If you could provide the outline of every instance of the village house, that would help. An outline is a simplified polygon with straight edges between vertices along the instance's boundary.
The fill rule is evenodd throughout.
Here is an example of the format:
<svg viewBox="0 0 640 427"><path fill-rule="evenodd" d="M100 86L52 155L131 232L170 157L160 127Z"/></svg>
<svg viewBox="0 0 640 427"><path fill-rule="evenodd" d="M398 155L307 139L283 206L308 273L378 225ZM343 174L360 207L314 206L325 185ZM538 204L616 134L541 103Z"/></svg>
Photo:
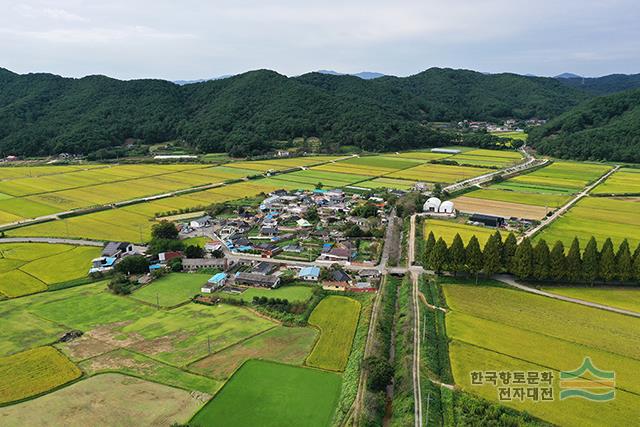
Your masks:
<svg viewBox="0 0 640 427"><path fill-rule="evenodd" d="M280 283L280 278L276 276L270 275L263 275L259 274L242 272L238 272L235 276L235 284L240 285L254 286L272 288L277 288Z"/></svg>
<svg viewBox="0 0 640 427"><path fill-rule="evenodd" d="M189 222L189 227L193 229L199 229L203 228L208 227L212 224L211 223L212 218L208 215L202 217L194 219Z"/></svg>
<svg viewBox="0 0 640 427"><path fill-rule="evenodd" d="M207 282L201 289L201 293L211 293L215 291L224 287L227 278L227 274L220 272L211 277Z"/></svg>
<svg viewBox="0 0 640 427"><path fill-rule="evenodd" d="M276 264L275 264L268 262L262 261L255 265L251 271L251 273L264 275L268 275L272 273L276 267Z"/></svg>
<svg viewBox="0 0 640 427"><path fill-rule="evenodd" d="M105 247L102 252L102 257L113 258L118 259L135 253L134 247L132 243L126 242L109 242Z"/></svg>
<svg viewBox="0 0 640 427"><path fill-rule="evenodd" d="M319 280L320 272L320 268L315 266L311 266L313 267L306 267L302 268L298 274L298 278L305 281L312 281L316 282Z"/></svg>

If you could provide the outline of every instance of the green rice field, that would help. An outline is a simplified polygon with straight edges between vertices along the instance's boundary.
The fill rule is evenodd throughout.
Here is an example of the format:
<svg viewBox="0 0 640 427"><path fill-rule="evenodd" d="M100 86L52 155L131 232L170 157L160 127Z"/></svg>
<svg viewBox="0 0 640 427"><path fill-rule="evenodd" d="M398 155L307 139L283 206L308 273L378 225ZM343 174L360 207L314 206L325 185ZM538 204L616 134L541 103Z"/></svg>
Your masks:
<svg viewBox="0 0 640 427"><path fill-rule="evenodd" d="M471 167L436 164L427 163L411 168L388 174L385 178L395 178L413 181L417 181L448 184L464 180L470 178L483 175L489 172L486 169Z"/></svg>
<svg viewBox="0 0 640 427"><path fill-rule="evenodd" d="M574 237L578 237L583 249L591 236L595 236L600 246L609 236L616 247L626 238L633 249L640 241L640 236L638 232L640 225L640 201L636 198L619 198L587 197L582 199L566 213L552 223L540 233L535 236L536 241L543 238L549 243L560 239L568 248Z"/></svg>
<svg viewBox="0 0 640 427"><path fill-rule="evenodd" d="M498 184L494 187L501 188L517 189L525 192L558 193L575 193L600 177L612 168L607 165L580 162L556 161L550 165L526 174L514 177L503 183Z"/></svg>
<svg viewBox="0 0 640 427"><path fill-rule="evenodd" d="M606 181L596 187L592 192L592 194L604 194L608 195L617 194L640 195L640 169L625 168L621 168L610 176L608 177Z"/></svg>
<svg viewBox="0 0 640 427"><path fill-rule="evenodd" d="M339 397L341 382L340 376L334 373L264 361L250 360L244 364L211 401L193 417L189 424L195 426L213 425L224 419L225 426L262 426L267 427L304 425L311 427L325 427L330 424ZM251 410L247 410L247 402L251 402Z"/></svg>
<svg viewBox="0 0 640 427"><path fill-rule="evenodd" d="M452 309L446 318L447 333L452 340L449 349L454 378L463 389L497 402L498 389L490 384L476 386L471 384L470 371L551 371L554 377L553 383L555 402L507 401L502 403L559 425L576 426L593 426L605 424L624 424L626 420L637 416L637 408L640 403L640 370L639 337L631 332L640 326L640 320L629 317L500 287L467 285L448 278L443 287L448 306ZM587 355L599 369L616 372L616 396L614 400L595 404L583 399L559 400L558 371L577 369Z"/></svg>
<svg viewBox="0 0 640 427"><path fill-rule="evenodd" d="M496 150L478 149L467 151L448 158L461 164L483 167L498 168L504 168L520 162L522 159L522 155L516 151Z"/></svg>
<svg viewBox="0 0 640 427"><path fill-rule="evenodd" d="M200 293L201 288L211 276L210 274L186 273L173 273L164 276L137 290L132 294L132 298L154 305L158 304L162 307L172 307L189 301L196 295Z"/></svg>
<svg viewBox="0 0 640 427"><path fill-rule="evenodd" d="M226 298L237 300L243 300L246 302L251 302L254 297L262 297L286 299L292 302L298 302L307 301L313 295L313 288L309 286L297 286L283 286L275 289L259 288L247 288L240 294L228 292L220 292L213 294Z"/></svg>
<svg viewBox="0 0 640 427"><path fill-rule="evenodd" d="M518 191L495 189L493 186L486 189L478 190L463 194L466 197L476 198L481 199L499 201L538 206L553 208L557 208L565 204L571 198L567 195L535 193L523 193Z"/></svg>
<svg viewBox="0 0 640 427"><path fill-rule="evenodd" d="M595 288L579 287L555 286L543 286L544 290L552 293L596 303L615 307L640 313L640 288L614 287Z"/></svg>

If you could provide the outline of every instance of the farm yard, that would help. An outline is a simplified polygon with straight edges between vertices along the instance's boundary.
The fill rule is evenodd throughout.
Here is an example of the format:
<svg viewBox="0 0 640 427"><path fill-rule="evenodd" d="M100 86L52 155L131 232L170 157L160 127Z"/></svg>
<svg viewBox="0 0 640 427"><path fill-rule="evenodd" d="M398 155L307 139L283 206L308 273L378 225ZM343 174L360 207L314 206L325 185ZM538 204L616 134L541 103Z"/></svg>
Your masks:
<svg viewBox="0 0 640 427"><path fill-rule="evenodd" d="M605 182L597 186L592 192L592 194L601 195L640 195L640 169L628 168L621 168L607 178Z"/></svg>
<svg viewBox="0 0 640 427"><path fill-rule="evenodd" d="M338 374L313 369L290 366L266 361L250 360L243 365L221 390L218 395L194 416L190 423L194 425L211 425L219 420L224 420L226 426L258 426L273 427L285 425L303 425L313 427L324 427L330 424L339 397L341 380ZM247 402L251 402L251 410L247 410Z"/></svg>
<svg viewBox="0 0 640 427"><path fill-rule="evenodd" d="M353 338L357 325L361 307L359 302L350 298L339 296L330 296L324 298L313 311L309 319L309 324L320 329L320 337L313 350L307 359L306 364L313 367L336 371L344 371L351 350Z"/></svg>
<svg viewBox="0 0 640 427"><path fill-rule="evenodd" d="M584 357L589 356L600 369L616 371L616 399L595 404L582 399L558 400L546 403L513 400L502 403L559 425L580 426L587 425L618 424L637 416L636 409L640 403L639 392L640 355L637 350L640 344L638 336L630 332L640 327L640 320L633 318L496 286L492 282L480 286L470 285L448 278L443 287L448 306L452 309L446 318L447 333L452 340L449 349L455 380L464 390L494 401L498 400L497 388L491 385L475 386L471 384L470 371L504 370L515 371L552 371L554 378L553 386L557 394L559 370L575 370L581 364Z"/></svg>
<svg viewBox="0 0 640 427"><path fill-rule="evenodd" d="M560 240L568 247L575 236L579 238L582 248L593 235L601 246L607 238L611 238L616 247L626 238L633 249L640 241L640 235L638 231L640 224L640 198L624 198L586 197L581 200L566 213L536 235L534 240L544 239L548 242L554 242Z"/></svg>
<svg viewBox="0 0 640 427"><path fill-rule="evenodd" d="M0 296L12 298L48 290L48 286L86 277L92 259L100 255L100 248L50 244L32 243L12 243L8 244L0 244Z"/></svg>

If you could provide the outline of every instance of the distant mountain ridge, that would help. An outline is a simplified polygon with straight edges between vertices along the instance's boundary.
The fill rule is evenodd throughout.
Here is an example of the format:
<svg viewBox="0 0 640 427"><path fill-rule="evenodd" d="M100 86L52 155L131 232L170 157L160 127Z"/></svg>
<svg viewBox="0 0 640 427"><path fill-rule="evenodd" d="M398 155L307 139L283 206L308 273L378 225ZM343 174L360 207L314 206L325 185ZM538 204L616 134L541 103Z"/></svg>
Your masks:
<svg viewBox="0 0 640 427"><path fill-rule="evenodd" d="M640 88L640 74L613 74L595 78L581 77L572 77L558 78L561 83L590 93L596 95L603 95L615 93L633 89Z"/></svg>
<svg viewBox="0 0 640 427"><path fill-rule="evenodd" d="M332 70L319 70L315 72L322 74L335 75L348 75L358 77L365 80L369 80L378 78L386 76L385 74L374 72L365 71L357 73L351 74L346 73L342 73Z"/></svg>
<svg viewBox="0 0 640 427"><path fill-rule="evenodd" d="M256 70L226 78L182 85L155 79L121 81L103 76L90 76L78 79L46 74L16 74L0 68L0 155L42 155L65 152L85 154L99 150L113 150L130 137L148 144L178 139L208 152L226 151L236 155L258 154L269 150L271 141L289 140L301 136L320 137L327 150L337 149L341 145L357 146L370 151L396 150L445 144L448 137L424 125L436 121L456 121L464 119L497 121L508 118L553 117L594 96L552 78L526 77L508 73L485 75L474 71L433 68L409 77L384 76L368 80L351 76L310 73L295 77L287 77L269 70Z"/></svg>

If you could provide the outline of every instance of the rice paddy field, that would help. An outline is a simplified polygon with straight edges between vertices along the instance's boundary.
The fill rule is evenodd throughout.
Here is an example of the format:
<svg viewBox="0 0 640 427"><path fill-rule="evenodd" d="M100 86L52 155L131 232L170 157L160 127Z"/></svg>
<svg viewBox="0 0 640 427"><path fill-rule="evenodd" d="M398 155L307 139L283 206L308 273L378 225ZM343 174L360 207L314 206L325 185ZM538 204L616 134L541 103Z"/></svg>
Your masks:
<svg viewBox="0 0 640 427"><path fill-rule="evenodd" d="M48 290L49 285L70 281L86 277L91 266L91 260L100 255L101 248L76 246L57 244L31 243L9 243L0 245L0 296L12 298L31 294Z"/></svg>
<svg viewBox="0 0 640 427"><path fill-rule="evenodd" d="M573 194L577 192L606 173L611 167L607 165L580 162L556 161L550 165L526 174L514 177L506 181L492 186L495 188L512 190L522 192L552 194Z"/></svg>
<svg viewBox="0 0 640 427"><path fill-rule="evenodd" d="M147 285L135 291L131 296L134 299L162 307L171 307L188 302L196 295L200 293L202 287L212 275L208 274L187 273L172 273L154 281Z"/></svg>
<svg viewBox="0 0 640 427"><path fill-rule="evenodd" d="M300 366L311 351L319 334L315 328L307 327L289 327L280 326L255 336L195 362L189 366L189 370L220 380L227 380L246 361L250 359L257 359L277 362Z"/></svg>
<svg viewBox="0 0 640 427"><path fill-rule="evenodd" d="M426 219L424 233L425 239L432 231L436 240L439 238L443 238L447 244L451 244L456 234L460 234L463 241L466 245L471 237L475 235L478 239L482 248L490 236L495 233L495 229L484 227L465 224L453 221L434 219Z"/></svg>
<svg viewBox="0 0 640 427"><path fill-rule="evenodd" d="M626 238L633 249L640 241L640 198L626 198L584 197L566 213L536 235L534 239L538 240L543 238L549 243L561 240L568 247L574 237L578 237L583 249L591 236L595 236L600 246L609 236L616 247Z"/></svg>
<svg viewBox="0 0 640 427"><path fill-rule="evenodd" d="M351 350L352 344L360 313L360 303L352 298L337 296L327 296L316 307L309 318L309 324L316 327L320 330L320 338L306 361L306 365L334 371L344 371Z"/></svg>
<svg viewBox="0 0 640 427"><path fill-rule="evenodd" d="M375 189L389 188L393 189L408 190L412 189L415 183L416 182L401 179L387 178L378 178L371 180L358 183L357 186L362 188Z"/></svg>
<svg viewBox="0 0 640 427"><path fill-rule="evenodd" d="M552 293L583 300L615 307L640 313L640 288L616 287L595 288L579 287L570 287L557 285L559 286L544 286L543 289Z"/></svg>
<svg viewBox="0 0 640 427"><path fill-rule="evenodd" d="M607 178L607 180L592 190L592 194L613 195L640 195L640 169L626 168L621 168Z"/></svg>
<svg viewBox="0 0 640 427"><path fill-rule="evenodd" d="M513 139L518 140L526 141L528 137L528 135L524 132L512 131L509 131L505 132L491 132L493 136L494 135L500 137Z"/></svg>
<svg viewBox="0 0 640 427"><path fill-rule="evenodd" d="M171 425L175 423L185 423L203 403L201 399L207 395L199 397L185 390L120 374L111 373L95 376L71 385L39 398L8 407L0 408L0 424L7 427L58 425L73 427L100 425L116 425L122 427L134 427L142 425L154 426ZM73 410L69 410L72 401Z"/></svg>
<svg viewBox="0 0 640 427"><path fill-rule="evenodd" d="M541 402L510 400L502 403L558 425L577 426L588 426L625 424L629 419L637 419L640 402L640 337L632 332L640 326L640 320L630 317L487 284L481 286L469 285L450 279L443 287L450 313L446 316L447 333L451 341L449 349L455 382L465 390L493 401L498 401L498 389L490 384L476 386L471 384L471 371L552 371L555 401ZM615 372L616 395L614 400L596 403L583 399L559 400L559 371L574 371L581 365L585 357L590 357L595 366L603 370Z"/></svg>
<svg viewBox="0 0 640 427"><path fill-rule="evenodd" d="M453 160L461 164L483 167L494 168L503 168L508 167L522 161L522 156L518 151L476 149L474 150L466 151L449 157L448 160Z"/></svg>
<svg viewBox="0 0 640 427"><path fill-rule="evenodd" d="M249 360L238 371L225 385L215 398L206 405L193 417L189 424L196 426L214 425L223 419L226 426L263 426L267 427L304 425L311 427L324 427L330 424L340 394L341 380L338 374L308 368L304 368L257 360ZM252 410L246 410L249 401Z"/></svg>
<svg viewBox="0 0 640 427"><path fill-rule="evenodd" d="M285 159L276 159L256 161L245 161L229 163L228 166L234 168L246 169L254 171L257 173L265 173L269 171L280 171L303 166L306 167L327 162L334 161L341 158L336 156L311 156L309 157L301 157Z"/></svg>
<svg viewBox="0 0 640 427"><path fill-rule="evenodd" d="M453 183L474 177L483 175L490 172L486 169L474 167L457 166L426 163L407 169L391 173L384 177L391 178L403 179L411 181L417 181L446 184Z"/></svg>
<svg viewBox="0 0 640 427"><path fill-rule="evenodd" d="M34 348L17 354L0 358L0 399L0 405L24 399L47 391L62 385L80 377L82 374L81 370L57 350L52 347L47 346Z"/></svg>

